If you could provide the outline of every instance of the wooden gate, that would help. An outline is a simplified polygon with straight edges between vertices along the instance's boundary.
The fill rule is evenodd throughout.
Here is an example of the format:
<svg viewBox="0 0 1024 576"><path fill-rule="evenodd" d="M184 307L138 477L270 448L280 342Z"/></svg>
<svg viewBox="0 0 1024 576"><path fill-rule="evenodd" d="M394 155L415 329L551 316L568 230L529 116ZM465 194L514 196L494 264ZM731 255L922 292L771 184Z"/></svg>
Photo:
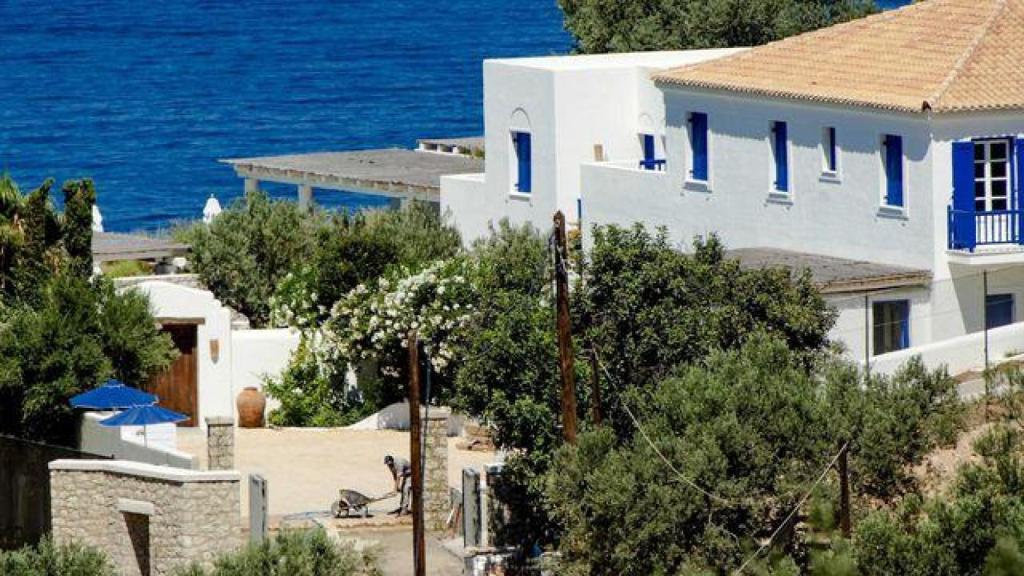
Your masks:
<svg viewBox="0 0 1024 576"><path fill-rule="evenodd" d="M182 426L196 426L197 407L198 403L197 392L197 324L182 324L163 324L162 330L170 335L179 353L178 357L165 372L155 377L148 386L148 391L157 395L159 399L159 405L186 415L190 418L178 424Z"/></svg>

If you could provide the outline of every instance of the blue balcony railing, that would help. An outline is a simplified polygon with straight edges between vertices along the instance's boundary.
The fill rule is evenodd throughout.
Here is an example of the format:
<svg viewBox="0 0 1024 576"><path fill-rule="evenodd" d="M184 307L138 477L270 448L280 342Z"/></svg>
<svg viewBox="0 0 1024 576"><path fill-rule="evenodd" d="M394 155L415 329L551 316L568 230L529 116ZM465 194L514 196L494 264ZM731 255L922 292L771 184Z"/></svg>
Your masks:
<svg viewBox="0 0 1024 576"><path fill-rule="evenodd" d="M979 212L962 210L958 210L948 207L948 247L952 250L962 250L973 251L977 246L1001 244L1022 244L1021 226L1024 221L1024 210L998 210Z"/></svg>
<svg viewBox="0 0 1024 576"><path fill-rule="evenodd" d="M664 171L666 163L666 159L645 159L639 161L639 165L640 169L644 170L655 171Z"/></svg>

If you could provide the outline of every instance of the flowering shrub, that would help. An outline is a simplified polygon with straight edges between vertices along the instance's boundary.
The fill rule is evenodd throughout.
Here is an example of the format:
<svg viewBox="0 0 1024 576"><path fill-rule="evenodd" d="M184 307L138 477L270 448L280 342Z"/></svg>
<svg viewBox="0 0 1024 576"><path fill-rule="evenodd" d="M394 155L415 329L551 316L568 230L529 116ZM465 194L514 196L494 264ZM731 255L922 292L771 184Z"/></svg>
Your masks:
<svg viewBox="0 0 1024 576"><path fill-rule="evenodd" d="M398 377L404 369L402 362L409 332L416 330L434 370L443 375L449 370L455 358L454 348L471 317L475 292L466 275L467 263L463 258L437 262L418 273L410 274L403 269L399 273L382 277L370 285L360 284L334 306L325 333L329 348L338 357L354 364L361 360L376 359L384 376Z"/></svg>
<svg viewBox="0 0 1024 576"><path fill-rule="evenodd" d="M312 267L304 267L297 272L289 272L278 285L270 301L271 314L270 316L271 324L276 327L291 327L303 332L310 330L317 330L327 316L327 309L322 305L318 303L318 295L315 290L316 273Z"/></svg>
<svg viewBox="0 0 1024 576"><path fill-rule="evenodd" d="M322 361L321 336L316 331L304 334L288 365L278 378L267 377L264 386L269 395L280 402L280 406L270 413L270 423L280 426L309 426L326 427L343 425L358 418L358 398L347 389L344 378L344 373L336 374Z"/></svg>

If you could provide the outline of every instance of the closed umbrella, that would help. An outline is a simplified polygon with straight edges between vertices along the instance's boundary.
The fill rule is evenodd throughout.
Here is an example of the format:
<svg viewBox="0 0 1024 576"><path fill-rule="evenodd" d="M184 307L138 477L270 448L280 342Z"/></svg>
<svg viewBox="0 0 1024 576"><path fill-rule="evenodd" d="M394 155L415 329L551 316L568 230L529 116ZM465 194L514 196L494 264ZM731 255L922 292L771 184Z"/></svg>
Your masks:
<svg viewBox="0 0 1024 576"><path fill-rule="evenodd" d="M108 427L135 426L143 426L144 443L148 448L148 425L164 423L173 423L187 420L189 416L155 405L144 405L133 407L100 421L101 425Z"/></svg>
<svg viewBox="0 0 1024 576"><path fill-rule="evenodd" d="M110 379L101 386L77 395L70 399L70 403L73 408L81 408L99 410L115 410L131 408L136 406L151 405L156 403L158 398L154 395L126 385L118 380Z"/></svg>

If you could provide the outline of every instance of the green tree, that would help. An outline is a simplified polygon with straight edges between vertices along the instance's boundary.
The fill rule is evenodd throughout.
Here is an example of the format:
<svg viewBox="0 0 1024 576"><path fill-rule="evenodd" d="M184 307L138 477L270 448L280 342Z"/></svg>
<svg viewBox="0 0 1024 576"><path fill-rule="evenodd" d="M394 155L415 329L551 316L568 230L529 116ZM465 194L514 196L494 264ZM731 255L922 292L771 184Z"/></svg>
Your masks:
<svg viewBox="0 0 1024 576"><path fill-rule="evenodd" d="M583 281L575 301L581 342L596 349L615 386L603 381L605 408L615 405L620 388L650 387L666 377L679 365L700 361L713 351L737 348L751 335L762 332L780 336L792 351L812 353L824 349L835 315L818 292L807 272L792 272L784 268L742 269L738 261L727 257L724 247L715 236L694 242L692 255L672 247L663 228L652 235L641 224L631 228L599 227L593 230L593 246L587 256Z"/></svg>
<svg viewBox="0 0 1024 576"><path fill-rule="evenodd" d="M866 15L876 10L873 0L667 0L557 0L565 15L565 27L574 36L577 50L586 53L621 52L743 46L754 46Z"/></svg>
<svg viewBox="0 0 1024 576"><path fill-rule="evenodd" d="M145 383L153 374L167 367L176 354L168 336L159 332L144 297L134 293L118 294L106 283L96 286L74 274L62 273L45 281L36 306L11 308L0 329L0 426L0 432L41 441L70 445L74 438L74 418L68 402L71 396L94 387L109 377L116 375L135 385Z"/></svg>
<svg viewBox="0 0 1024 576"><path fill-rule="evenodd" d="M295 203L281 200L271 200L265 192L256 191L235 202L207 227L198 226L192 230L192 263L204 284L225 304L246 315L255 328L268 324L270 313L270 300L279 282L290 272L309 262L314 257L316 236L324 224L323 213L317 212L311 213L298 207Z"/></svg>
<svg viewBox="0 0 1024 576"><path fill-rule="evenodd" d="M791 349L779 334L754 333L736 349L712 352L702 361L685 366L653 388L631 388L622 397L619 411L632 410L645 433L618 438L609 427L582 434L577 448L562 448L548 474L548 503L563 532L560 548L572 574L668 574L707 569L720 573L733 569L781 522L847 441L858 498L873 499L890 494L881 490L903 479L903 470L915 464L935 445L937 421L952 408L944 401L921 401L955 385L942 371L929 373L912 364L893 377L869 384L848 377L857 370L849 364L839 371L831 358L817 359L808 367L806 354ZM771 573L786 572L794 559L805 570L807 559L798 533L791 526L780 533L769 561ZM850 570L850 552L817 558L818 570ZM898 528L875 540L894 550L904 550L903 531ZM889 410L905 422L874 427L872 419ZM891 447L910 437L912 446L888 451L875 450L873 443ZM842 419L851 405L866 411L863 419ZM894 564L877 573L906 574ZM775 554L792 554L793 560L776 559ZM856 397L856 401L837 402L842 397Z"/></svg>
<svg viewBox="0 0 1024 576"><path fill-rule="evenodd" d="M62 226L62 233L64 246L70 261L69 265L74 272L84 278L92 276L93 262L91 249L92 235L92 209L96 201L95 189L91 178L65 182L62 189L64 196L64 210Z"/></svg>
<svg viewBox="0 0 1024 576"><path fill-rule="evenodd" d="M482 419L493 427L496 444L510 453L501 482L496 488L497 495L508 507L510 518L497 535L501 543L529 545L551 541L554 530L544 506L544 474L550 464L551 455L562 441L558 426L560 415L559 375L553 298L550 280L553 270L545 239L531 225L513 226L503 219L488 237L475 242L468 257L473 264L472 280L478 296L473 318L471 337L466 339L455 381L455 406Z"/></svg>
<svg viewBox="0 0 1024 576"><path fill-rule="evenodd" d="M1018 574L1022 565L1020 547L1024 540L1024 469L1021 456L1020 430L997 426L976 441L974 447L979 459L965 464L958 469L956 482L949 492L923 502L918 498L909 498L896 507L873 512L857 525L854 537L855 552L861 575L905 574L909 576L1007 574Z"/></svg>

